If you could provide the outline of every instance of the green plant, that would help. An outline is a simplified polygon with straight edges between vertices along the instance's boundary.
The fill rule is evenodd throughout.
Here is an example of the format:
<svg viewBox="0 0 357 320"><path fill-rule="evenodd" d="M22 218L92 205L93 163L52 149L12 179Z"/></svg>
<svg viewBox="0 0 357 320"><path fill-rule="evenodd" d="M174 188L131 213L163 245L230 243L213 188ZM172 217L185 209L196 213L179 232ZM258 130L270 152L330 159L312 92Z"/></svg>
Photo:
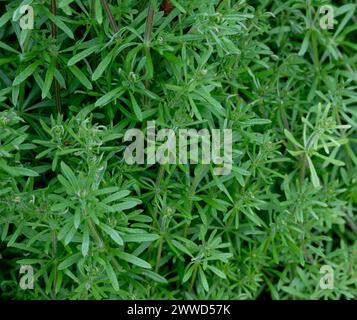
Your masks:
<svg viewBox="0 0 357 320"><path fill-rule="evenodd" d="M112 0L66 0L58 1L30 0L1 1L0 30L0 297L6 299L354 299L357 295L356 279L357 125L356 66L356 5L346 1L334 1L335 30L322 30L319 26L319 7L328 1L292 0L223 1L191 0L160 1ZM233 169L227 176L213 175L214 164L158 164L128 165L124 159L126 130L135 128L145 131L149 120L156 121L158 129L231 129L233 133ZM21 29L19 7L30 4L36 13L34 30ZM24 290L19 287L20 265L31 265L34 270L34 290ZM334 289L324 290L319 286L323 264L334 269Z"/></svg>

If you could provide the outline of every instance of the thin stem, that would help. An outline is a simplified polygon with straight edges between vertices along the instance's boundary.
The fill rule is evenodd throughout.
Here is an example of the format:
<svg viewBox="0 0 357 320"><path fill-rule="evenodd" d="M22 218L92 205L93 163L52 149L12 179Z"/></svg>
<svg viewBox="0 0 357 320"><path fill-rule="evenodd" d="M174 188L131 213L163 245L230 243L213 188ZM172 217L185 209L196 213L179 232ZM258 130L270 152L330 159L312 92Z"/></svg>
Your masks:
<svg viewBox="0 0 357 320"><path fill-rule="evenodd" d="M60 85L57 79L55 78L54 77L54 81L55 101L58 114L62 112L62 107L60 91ZM57 41L57 27L55 23L53 21L51 28L51 34L54 41ZM51 11L54 16L58 15L57 14L57 1L55 0L51 0ZM58 69L58 61L56 55L54 55L53 58L53 63L56 69Z"/></svg>
<svg viewBox="0 0 357 320"><path fill-rule="evenodd" d="M53 15L57 15L57 1L55 0L51 0L51 12ZM53 21L51 28L51 33L53 38L56 39L57 37L57 27L55 23Z"/></svg>
<svg viewBox="0 0 357 320"><path fill-rule="evenodd" d="M90 219L89 218L88 222L91 232L99 248L103 248L104 244L103 245L103 241L96 228L92 220Z"/></svg>
<svg viewBox="0 0 357 320"><path fill-rule="evenodd" d="M161 255L163 246L163 236L161 236L158 249L157 253L156 264L155 272L158 273L161 259Z"/></svg>
<svg viewBox="0 0 357 320"><path fill-rule="evenodd" d="M145 42L149 42L150 41L153 28L154 12L154 10L152 6L153 5L149 5L147 18L146 23L146 27L144 37Z"/></svg>
<svg viewBox="0 0 357 320"><path fill-rule="evenodd" d="M119 30L118 26L116 22L109 6L106 0L101 0L102 5L107 15L110 22L112 28L115 33L117 33Z"/></svg>
<svg viewBox="0 0 357 320"><path fill-rule="evenodd" d="M94 238L99 248L102 249L107 250L101 236L92 220L90 219L88 219L89 228L90 228L92 235ZM118 262L115 257L111 257L113 258L111 260L114 266L117 270L120 270L120 266Z"/></svg>
<svg viewBox="0 0 357 320"><path fill-rule="evenodd" d="M150 53L150 50L149 43L151 39L152 30L153 30L154 10L152 6L153 5L149 5L147 18L146 23L146 27L144 36L145 48L145 53L147 57ZM144 84L146 89L149 89L150 85L149 79L146 79ZM145 96L144 99L144 104L147 105L148 105L149 100L147 96Z"/></svg>
<svg viewBox="0 0 357 320"><path fill-rule="evenodd" d="M55 262L53 267L54 269L54 277L52 285L52 299L56 299L56 290L58 274L57 273L57 263ZM53 230L52 233L52 259L55 259L57 254L57 235L55 230Z"/></svg>
<svg viewBox="0 0 357 320"><path fill-rule="evenodd" d="M95 17L96 12L95 11L95 4L96 0L91 0L91 4L90 8L91 18L94 19Z"/></svg>

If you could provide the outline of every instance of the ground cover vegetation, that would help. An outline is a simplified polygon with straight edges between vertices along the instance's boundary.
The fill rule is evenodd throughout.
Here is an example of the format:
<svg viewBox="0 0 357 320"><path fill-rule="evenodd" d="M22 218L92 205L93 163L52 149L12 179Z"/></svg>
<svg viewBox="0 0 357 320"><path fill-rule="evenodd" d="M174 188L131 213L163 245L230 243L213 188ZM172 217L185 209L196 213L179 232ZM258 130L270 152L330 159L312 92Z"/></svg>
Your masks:
<svg viewBox="0 0 357 320"><path fill-rule="evenodd" d="M355 299L357 295L357 143L357 36L356 4L351 1L273 0L248 1L240 0L176 0L164 1L110 0L1 0L0 5L0 298L8 299ZM127 164L123 155L128 144L122 140L127 129L137 128L145 132L147 121L155 121L158 128L183 129L231 129L233 133L233 166L229 175L213 175L213 164ZM34 289L23 290L19 284L21 266L31 266L34 273ZM34 14L34 29L21 28L22 6L31 6ZM322 28L320 23L325 14L318 10L324 5L332 5L334 18L333 28ZM320 284L322 265L333 269L333 288L323 289Z"/></svg>

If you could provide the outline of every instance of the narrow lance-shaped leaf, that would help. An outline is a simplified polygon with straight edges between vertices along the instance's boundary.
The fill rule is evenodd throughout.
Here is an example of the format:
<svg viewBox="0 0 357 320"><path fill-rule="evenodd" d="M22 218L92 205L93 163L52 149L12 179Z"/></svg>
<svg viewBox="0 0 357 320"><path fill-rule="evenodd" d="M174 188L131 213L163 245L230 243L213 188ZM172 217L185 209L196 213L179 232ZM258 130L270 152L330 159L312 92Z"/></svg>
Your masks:
<svg viewBox="0 0 357 320"><path fill-rule="evenodd" d="M24 81L35 72L38 67L41 63L42 62L34 62L27 67L21 72L17 75L15 79L14 78L13 86L16 86L20 84Z"/></svg>

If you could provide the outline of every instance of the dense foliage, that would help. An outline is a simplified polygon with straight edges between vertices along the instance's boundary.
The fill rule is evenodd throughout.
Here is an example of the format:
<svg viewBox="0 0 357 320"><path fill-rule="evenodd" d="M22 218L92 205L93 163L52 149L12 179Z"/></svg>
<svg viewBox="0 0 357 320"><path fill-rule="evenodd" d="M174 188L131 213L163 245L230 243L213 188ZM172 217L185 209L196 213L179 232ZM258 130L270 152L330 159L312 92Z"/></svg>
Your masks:
<svg viewBox="0 0 357 320"><path fill-rule="evenodd" d="M7 299L314 299L357 298L357 143L357 46L356 42L357 22L356 4L351 1L271 0L185 0L159 1L115 0L0 0L0 298ZM213 175L213 165L147 165L129 165L124 160L124 134L129 127L145 130L148 120L155 120L158 128L233 129L233 169L228 176ZM319 8L324 4L334 5L334 28L325 30L319 24ZM21 265L33 266L35 279L33 290L24 290L19 287ZM31 5L35 15L33 31L20 28L21 5ZM334 289L320 288L320 267L330 265L334 271Z"/></svg>

